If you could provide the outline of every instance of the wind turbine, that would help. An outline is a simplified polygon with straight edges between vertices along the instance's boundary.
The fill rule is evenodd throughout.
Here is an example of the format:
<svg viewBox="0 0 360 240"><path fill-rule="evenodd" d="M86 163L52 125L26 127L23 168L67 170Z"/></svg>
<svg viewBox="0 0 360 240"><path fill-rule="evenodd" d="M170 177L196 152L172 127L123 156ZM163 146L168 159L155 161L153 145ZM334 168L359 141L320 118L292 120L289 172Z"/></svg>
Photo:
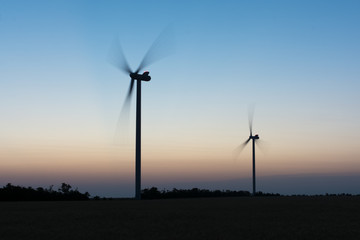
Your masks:
<svg viewBox="0 0 360 240"><path fill-rule="evenodd" d="M253 195L254 197L256 194L256 177L255 158L255 145L259 139L260 139L258 134L254 135L253 136L252 126L253 128L253 123L254 107L249 107L248 115L249 123L250 136L249 137L245 142L238 146L235 150L235 154L237 155L241 154L240 153L251 140L252 140L252 153L253 157L252 162L252 167L253 167L252 171Z"/></svg>
<svg viewBox="0 0 360 240"><path fill-rule="evenodd" d="M120 118L127 112L130 106L131 98L133 92L133 88L136 80L136 134L135 167L135 199L141 200L141 85L142 81L149 82L151 78L148 71L146 71L141 74L139 74L140 71L154 62L169 54L164 52L159 52L159 47L165 43L163 41L166 34L165 29L158 37L151 46L147 52L144 56L138 68L134 71L132 71L125 57L121 47L119 43L117 44L116 59L114 57L111 62L119 69L130 76L130 83L129 87L120 116Z"/></svg>

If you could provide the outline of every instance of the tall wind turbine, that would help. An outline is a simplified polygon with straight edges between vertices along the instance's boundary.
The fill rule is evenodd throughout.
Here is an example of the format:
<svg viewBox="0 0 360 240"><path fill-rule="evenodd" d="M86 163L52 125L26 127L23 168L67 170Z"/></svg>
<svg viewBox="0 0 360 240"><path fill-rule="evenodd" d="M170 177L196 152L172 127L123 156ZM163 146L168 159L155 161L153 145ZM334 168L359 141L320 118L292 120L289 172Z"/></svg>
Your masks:
<svg viewBox="0 0 360 240"><path fill-rule="evenodd" d="M142 81L149 82L151 78L148 71L146 71L141 74L139 74L140 71L154 62L166 56L167 54L163 52L159 52L159 47L164 44L164 36L168 35L164 30L158 37L151 46L145 55L140 63L139 67L133 72L130 68L119 43L117 44L116 57L112 59L112 63L118 68L122 71L130 76L130 83L129 87L120 116L121 119L125 113L123 112L127 112L130 106L131 98L133 92L133 88L136 80L136 134L135 167L135 199L141 200L141 85Z"/></svg>
<svg viewBox="0 0 360 240"><path fill-rule="evenodd" d="M256 194L256 177L255 158L255 142L256 144L259 139L259 134L253 135L252 126L253 128L253 121L254 109L253 107L249 107L248 117L249 121L249 125L250 135L248 139L242 144L235 149L235 153L236 155L240 154L240 153L251 140L252 140L252 156L253 154L252 165L253 169L252 170L252 177L253 189L252 193L254 197Z"/></svg>

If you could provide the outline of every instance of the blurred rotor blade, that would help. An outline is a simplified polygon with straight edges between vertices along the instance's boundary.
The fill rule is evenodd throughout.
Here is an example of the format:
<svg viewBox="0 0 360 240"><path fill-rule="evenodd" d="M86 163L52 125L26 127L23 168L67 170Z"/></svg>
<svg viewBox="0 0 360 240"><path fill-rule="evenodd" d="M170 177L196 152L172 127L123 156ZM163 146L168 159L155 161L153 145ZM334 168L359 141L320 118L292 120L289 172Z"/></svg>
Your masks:
<svg viewBox="0 0 360 240"><path fill-rule="evenodd" d="M162 31L162 32L152 44L142 60L139 66L135 72L137 73L144 68L157 61L170 55L174 52L174 37L172 32L172 28L169 26Z"/></svg>
<svg viewBox="0 0 360 240"><path fill-rule="evenodd" d="M116 67L122 71L128 74L129 74L132 72L125 57L125 56L119 41L118 39L115 39L110 50L109 55L109 62Z"/></svg>
<svg viewBox="0 0 360 240"><path fill-rule="evenodd" d="M248 110L248 116L249 124L250 136L252 136L253 120L255 106L256 105L253 104L249 105Z"/></svg>
<svg viewBox="0 0 360 240"><path fill-rule="evenodd" d="M235 158L240 154L251 139L250 138L247 140L236 148L235 148L233 152L234 158Z"/></svg>
<svg viewBox="0 0 360 240"><path fill-rule="evenodd" d="M256 139L255 142L258 147L261 151L262 152L265 154L268 152L268 143L265 141L260 139Z"/></svg>
<svg viewBox="0 0 360 240"><path fill-rule="evenodd" d="M126 97L122 108L121 113L126 113L128 112L130 107L131 99L132 94L134 85L134 79L131 79L130 86L129 84L129 89ZM120 118L121 116L123 114L120 114Z"/></svg>
<svg viewBox="0 0 360 240"><path fill-rule="evenodd" d="M121 110L117 124L114 142L118 142L119 140L123 141L123 142L129 138L128 132L129 128L129 122L130 110L131 98L133 91L134 83L134 79L131 79L128 92Z"/></svg>
<svg viewBox="0 0 360 240"><path fill-rule="evenodd" d="M124 104L128 102L129 105L131 98L133 90L134 84L134 79L131 79L131 81L129 87L128 93L126 97L125 103Z"/></svg>

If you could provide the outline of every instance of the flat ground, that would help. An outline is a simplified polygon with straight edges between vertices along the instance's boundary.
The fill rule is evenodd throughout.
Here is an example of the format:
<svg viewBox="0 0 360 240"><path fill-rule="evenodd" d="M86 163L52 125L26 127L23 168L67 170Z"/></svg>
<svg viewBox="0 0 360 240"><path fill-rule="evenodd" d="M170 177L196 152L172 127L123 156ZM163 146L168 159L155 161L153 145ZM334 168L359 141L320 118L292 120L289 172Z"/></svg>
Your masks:
<svg viewBox="0 0 360 240"><path fill-rule="evenodd" d="M360 197L265 197L259 198L243 197L233 198L178 199L164 200L145 200L141 201L127 200L92 201L74 202L0 202L0 240L21 239L360 239Z"/></svg>

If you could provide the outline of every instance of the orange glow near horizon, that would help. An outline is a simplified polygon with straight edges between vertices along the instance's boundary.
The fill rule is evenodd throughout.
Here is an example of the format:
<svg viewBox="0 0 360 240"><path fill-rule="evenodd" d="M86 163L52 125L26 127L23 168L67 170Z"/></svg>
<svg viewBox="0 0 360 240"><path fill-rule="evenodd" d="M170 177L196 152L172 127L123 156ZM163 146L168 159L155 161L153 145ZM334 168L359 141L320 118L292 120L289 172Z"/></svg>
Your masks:
<svg viewBox="0 0 360 240"><path fill-rule="evenodd" d="M10 146L1 148L0 175L4 182L6 177L10 179L17 178L25 181L33 179L62 179L86 181L88 179L121 179L132 182L134 178L134 149L130 147L118 147L102 145L76 146L66 146L58 147L35 145L26 145L22 146ZM232 155L232 149L220 145L207 148L199 145L184 144L180 147L163 144L161 150L148 144L144 144L142 156L142 176L143 182L182 181L186 182L197 181L220 181L230 179L251 178L251 147L247 147L235 161ZM264 153L257 149L256 167L257 176L283 175L317 173L325 174L342 173L360 173L360 167L357 156L351 153L325 153L313 150L303 151L282 152L273 145L271 151Z"/></svg>

